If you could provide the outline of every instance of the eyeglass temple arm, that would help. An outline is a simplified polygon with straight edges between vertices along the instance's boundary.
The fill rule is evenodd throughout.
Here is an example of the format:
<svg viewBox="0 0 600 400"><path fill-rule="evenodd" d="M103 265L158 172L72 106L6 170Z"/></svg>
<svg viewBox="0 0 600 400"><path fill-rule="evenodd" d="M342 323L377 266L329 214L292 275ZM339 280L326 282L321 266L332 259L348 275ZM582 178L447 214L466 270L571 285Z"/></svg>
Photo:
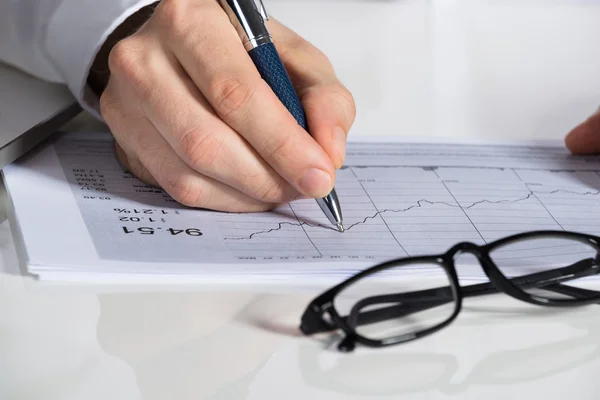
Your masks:
<svg viewBox="0 0 600 400"><path fill-rule="evenodd" d="M356 303L346 318L350 324L354 326L370 324L390 319L404 317L411 314L429 309L454 301L450 287L441 287L427 290L405 293L384 295L368 297ZM595 259L586 259L564 268L527 275L511 279L512 283L523 288L540 288L576 298L588 297L599 293L592 291L563 285L560 283L590 275L597 274L599 270L591 270L590 267L595 264ZM482 284L470 285L463 288L463 297L470 297L493 294L499 292L491 282ZM360 312L359 311L370 304L398 303L396 305L371 311Z"/></svg>
<svg viewBox="0 0 600 400"><path fill-rule="evenodd" d="M348 321L356 325L364 325L406 316L445 304L455 300L449 286L420 291L369 297L358 302L347 316L340 316ZM540 288L576 298L583 298L598 294L597 292L563 285L559 283L598 273L600 271L589 269L597 261L592 259L586 259L566 267L555 270L542 272L511 279L513 284L526 288ZM335 330L336 326L323 320L316 309L309 313L304 313L302 325L302 331L306 334L313 334ZM462 288L463 297L471 297L494 294L498 292L497 288L491 283L484 283L467 286ZM368 304L397 303L389 307L368 311L358 312ZM348 320L354 314L353 321Z"/></svg>
<svg viewBox="0 0 600 400"><path fill-rule="evenodd" d="M560 284L556 284L542 288L545 290L548 290L556 293L572 297L576 299L579 299L588 297L597 296L599 292L591 290L569 286L564 285L559 283Z"/></svg>

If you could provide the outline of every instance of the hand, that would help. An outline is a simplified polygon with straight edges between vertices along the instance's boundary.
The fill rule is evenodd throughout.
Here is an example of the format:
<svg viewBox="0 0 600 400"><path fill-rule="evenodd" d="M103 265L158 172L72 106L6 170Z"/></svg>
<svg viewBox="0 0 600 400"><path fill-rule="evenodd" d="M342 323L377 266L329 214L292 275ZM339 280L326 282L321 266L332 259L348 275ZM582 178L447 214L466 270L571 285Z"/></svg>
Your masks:
<svg viewBox="0 0 600 400"><path fill-rule="evenodd" d="M575 128L566 136L566 145L570 151L576 154L600 154L600 108L597 112Z"/></svg>
<svg viewBox="0 0 600 400"><path fill-rule="evenodd" d="M274 20L268 22L275 44L295 85L306 112L311 136L301 128L259 74L225 13L215 0L163 0L140 30L116 43L108 56L110 77L100 99L100 112L117 141L117 155L120 162L141 180L164 189L173 198L184 205L223 211L247 212L268 210L299 197L325 197L334 186L335 170L343 165L347 133L355 119L355 106L352 96L337 78L327 57L291 30Z"/></svg>

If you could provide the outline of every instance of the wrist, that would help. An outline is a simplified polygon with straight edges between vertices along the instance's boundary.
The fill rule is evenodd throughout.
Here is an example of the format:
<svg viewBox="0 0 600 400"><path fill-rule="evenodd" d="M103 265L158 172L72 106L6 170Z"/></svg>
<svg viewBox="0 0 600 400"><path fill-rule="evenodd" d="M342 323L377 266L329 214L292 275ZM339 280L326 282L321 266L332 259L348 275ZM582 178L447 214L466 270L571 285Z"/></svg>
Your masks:
<svg viewBox="0 0 600 400"><path fill-rule="evenodd" d="M110 77L110 71L108 65L108 59L111 51L115 44L138 31L148 20L152 15L160 0L142 8L130 16L113 31L107 38L97 53L91 66L88 74L87 83L96 96L100 97L107 85Z"/></svg>

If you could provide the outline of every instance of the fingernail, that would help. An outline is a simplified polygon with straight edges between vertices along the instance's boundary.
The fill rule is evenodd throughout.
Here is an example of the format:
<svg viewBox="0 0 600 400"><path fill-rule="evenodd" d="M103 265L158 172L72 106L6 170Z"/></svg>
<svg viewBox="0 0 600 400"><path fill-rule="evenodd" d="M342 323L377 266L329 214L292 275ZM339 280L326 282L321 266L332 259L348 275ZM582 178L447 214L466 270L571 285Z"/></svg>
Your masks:
<svg viewBox="0 0 600 400"><path fill-rule="evenodd" d="M300 190L306 195L315 198L324 197L328 195L331 190L331 179L330 175L321 169L312 168L306 171L306 172L299 182Z"/></svg>
<svg viewBox="0 0 600 400"><path fill-rule="evenodd" d="M340 127L336 126L333 130L333 135L334 145L338 154L339 159L338 160L338 165L335 167L340 168L343 164L345 159L346 153L346 142L347 138L345 133Z"/></svg>

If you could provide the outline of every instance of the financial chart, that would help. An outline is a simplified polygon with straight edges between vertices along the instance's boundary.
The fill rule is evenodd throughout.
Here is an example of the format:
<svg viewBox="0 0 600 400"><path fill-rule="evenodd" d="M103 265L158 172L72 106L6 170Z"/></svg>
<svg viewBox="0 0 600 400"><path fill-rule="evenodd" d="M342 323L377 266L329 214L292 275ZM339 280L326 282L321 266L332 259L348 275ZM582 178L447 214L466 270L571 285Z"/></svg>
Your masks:
<svg viewBox="0 0 600 400"><path fill-rule="evenodd" d="M314 200L296 201L266 213L224 213L181 207L162 190L146 185L121 169L114 156L111 137L98 135L64 137L53 145L63 171L100 258L152 262L192 262L197 261L262 263L288 261L372 260L442 252L461 241L483 244L514 233L535 230L563 230L600 234L600 162L597 157L572 157L561 147L502 146L401 143L349 143L346 165L337 172L336 187L341 204L346 231L341 233L331 226Z"/></svg>

